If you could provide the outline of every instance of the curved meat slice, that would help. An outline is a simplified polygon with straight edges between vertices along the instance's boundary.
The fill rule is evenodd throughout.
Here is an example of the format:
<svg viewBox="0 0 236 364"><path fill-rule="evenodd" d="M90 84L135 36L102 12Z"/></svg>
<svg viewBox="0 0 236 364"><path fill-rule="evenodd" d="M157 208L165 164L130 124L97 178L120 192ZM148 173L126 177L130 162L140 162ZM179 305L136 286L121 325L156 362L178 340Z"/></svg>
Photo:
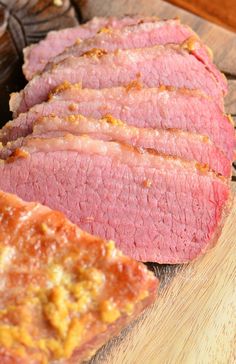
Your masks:
<svg viewBox="0 0 236 364"><path fill-rule="evenodd" d="M231 202L230 186L227 180L209 171L207 167L195 162L187 162L177 158L160 156L154 152L140 151L132 147L118 143L92 139L87 136L74 136L69 134L59 138L24 138L24 146L0 165L0 188L5 191L16 193L26 200L36 200L53 208L63 212L74 222L90 233L106 238L114 239L123 252L138 260L173 264L189 262L204 253L216 240L220 232L223 220Z"/></svg>
<svg viewBox="0 0 236 364"><path fill-rule="evenodd" d="M224 114L216 102L200 92L195 92L183 89L168 88L164 87L159 89L153 88L144 88L138 83L133 83L126 88L116 88L96 90L92 89L82 89L76 85L62 84L55 94L51 96L51 101L40 104L33 107L26 113L22 113L15 119L7 123L0 131L0 140L4 145L9 141L25 136L32 132L33 123L41 116L49 116L52 114L60 116L65 116L73 114L81 114L85 116L100 119L107 115L111 115L116 118L120 119L129 125L145 128L164 129L176 129L198 134L206 135L226 156L231 163L234 158L234 152L236 140L234 128L228 116Z"/></svg>
<svg viewBox="0 0 236 364"><path fill-rule="evenodd" d="M201 164L207 165L213 171L228 178L232 175L231 163L215 144L210 141L208 137L203 135L171 129L163 129L141 128L130 126L118 119L116 119L111 116L107 116L99 120L88 118L81 115L71 115L64 118L55 116L43 117L38 120L34 125L33 132L29 137L43 137L48 138L58 136L62 136L67 133L75 135L89 135L90 138L99 139L106 141L115 141L141 148L154 150L158 153L163 155L177 157L189 161L195 161ZM5 159L9 157L14 150L21 147L24 143L24 138L20 138L12 142L10 142L0 150L0 158Z"/></svg>
<svg viewBox="0 0 236 364"><path fill-rule="evenodd" d="M221 105L223 96L226 92L227 88L226 80L218 70L214 67L214 73L204 62L194 55L192 49L201 49L202 46L197 40L189 45L176 45L156 46L151 48L147 48L127 50L122 50L107 54L102 50L93 50L82 57L69 57L57 65L53 65L52 69L40 75L35 77L27 84L23 90L18 93L12 93L10 101L10 108L14 113L15 116L30 109L34 105L47 100L48 94L60 84L66 81L73 83L77 83L81 82L84 88L93 88L98 89L126 85L138 78L146 87L155 87L163 85L178 87L184 87L190 89L198 89L213 97Z"/></svg>
<svg viewBox="0 0 236 364"><path fill-rule="evenodd" d="M27 80L32 79L34 75L43 71L47 63L66 49L66 48L71 46L75 43L93 36L101 29L104 31L110 28L118 29L128 25L136 24L145 21L157 21L156 17L127 16L123 18L108 17L108 18L96 17L84 24L71 28L64 29L57 31L52 31L47 34L46 38L35 44L29 46L24 49L24 60L23 71Z"/></svg>
<svg viewBox="0 0 236 364"><path fill-rule="evenodd" d="M201 164L208 165L211 170L226 177L230 177L232 172L231 167L231 163L226 157L208 137L203 135L171 129L162 129L140 128L129 126L121 121L109 116L99 120L86 118L80 115L72 115L65 118L55 117L48 117L40 119L34 125L33 135L37 136L46 134L47 138L50 134L50 136L62 135L62 133L69 133L75 135L88 135L92 138L107 141L116 141L134 146L139 148L152 149L158 153L163 155L177 157L189 161L195 161Z"/></svg>
<svg viewBox="0 0 236 364"><path fill-rule="evenodd" d="M78 42L72 46L67 48L64 52L59 55L52 60L53 63L58 63L69 56L80 56L92 49L102 49L108 52L113 52L120 49L144 48L162 44L166 44L170 43L175 44L180 44L182 43L192 36L196 37L196 35L191 28L180 23L179 19L168 19L170 20L159 21L143 22L140 24L125 27L121 29L106 29L98 33L92 37L82 42ZM45 68L48 69L50 65Z"/></svg>

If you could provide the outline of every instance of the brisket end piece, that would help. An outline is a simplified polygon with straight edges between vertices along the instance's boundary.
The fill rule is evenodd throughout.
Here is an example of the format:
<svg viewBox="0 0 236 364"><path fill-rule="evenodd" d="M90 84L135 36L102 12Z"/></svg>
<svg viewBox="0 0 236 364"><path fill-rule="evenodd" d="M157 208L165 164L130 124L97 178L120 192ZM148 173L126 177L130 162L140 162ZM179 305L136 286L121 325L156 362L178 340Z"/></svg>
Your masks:
<svg viewBox="0 0 236 364"><path fill-rule="evenodd" d="M19 363L54 363L58 361L63 364L80 363L91 356L106 342L115 335L155 299L158 281L145 266L125 256L116 249L112 241L107 242L84 232L67 220L64 215L34 202L27 203L12 195L0 191L0 264L1 293L0 300L1 309L0 324L0 364Z"/></svg>
<svg viewBox="0 0 236 364"><path fill-rule="evenodd" d="M187 162L177 158L165 157L152 152L141 151L119 143L92 139L87 136L78 137L70 135L48 139L26 138L22 148L0 165L1 171L0 188L5 191L15 193L26 200L36 200L52 208L63 212L74 222L90 233L116 241L120 249L128 255L138 260L173 264L189 262L204 253L215 241L220 232L223 220L229 208L231 197L228 180L209 171L207 167L195 162Z"/></svg>

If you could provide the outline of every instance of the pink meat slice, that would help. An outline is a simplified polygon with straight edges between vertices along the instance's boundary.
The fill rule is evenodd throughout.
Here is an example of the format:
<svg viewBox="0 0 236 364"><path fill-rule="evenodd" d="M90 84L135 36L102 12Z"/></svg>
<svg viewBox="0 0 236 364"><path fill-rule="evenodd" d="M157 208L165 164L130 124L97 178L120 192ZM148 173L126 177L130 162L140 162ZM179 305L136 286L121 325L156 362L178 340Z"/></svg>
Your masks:
<svg viewBox="0 0 236 364"><path fill-rule="evenodd" d="M72 114L80 114L90 117L99 119L109 114L131 125L143 128L166 129L180 129L184 131L206 135L226 156L231 162L234 158L235 138L234 128L228 117L224 115L217 103L200 93L186 90L177 90L165 88L161 89L151 88L150 89L144 88L137 89L133 87L129 89L123 88L101 89L103 90L82 89L76 86L63 85L57 93L51 97L51 101L40 104L33 107L26 113L22 113L15 119L7 123L0 132L0 140L4 145L9 141L25 136L32 132L33 123L41 116L48 116L52 114L60 116L66 116Z"/></svg>
<svg viewBox="0 0 236 364"><path fill-rule="evenodd" d="M67 48L59 55L53 59L52 63L58 63L69 56L79 56L92 49L96 48L103 49L109 52L112 52L118 49L126 49L150 47L155 45L172 43L181 44L190 37L196 35L188 26L181 24L179 20L175 19L169 19L171 20L146 22L139 24L125 27L121 29L112 29L101 32L82 42L78 42L72 46Z"/></svg>
<svg viewBox="0 0 236 364"><path fill-rule="evenodd" d="M157 20L157 17L147 17L135 16L133 17L127 16L121 19L113 17L103 18L96 17L84 24L71 28L64 29L57 31L52 31L48 33L45 39L24 49L24 60L23 71L27 80L32 79L35 74L43 71L47 63L62 52L68 47L72 46L75 42L89 38L93 36L102 28L111 28L118 29L128 25L136 24L143 21Z"/></svg>
<svg viewBox="0 0 236 364"><path fill-rule="evenodd" d="M48 139L25 139L25 147L0 166L0 188L4 191L14 193L27 201L38 201L52 208L63 212L75 223L85 230L96 235L115 240L122 251L137 260L172 264L188 262L203 254L216 240L220 232L222 222L230 204L230 187L223 178L218 178L214 173L208 172L196 163L185 162L180 159L160 156L149 152L139 152L135 149L116 143L69 135L64 137Z"/></svg>
<svg viewBox="0 0 236 364"><path fill-rule="evenodd" d="M82 116L76 116L72 115L66 118L54 117L46 117L35 123L34 127L33 134L38 135L45 134L55 136L65 132L75 135L89 135L91 138L109 141L116 141L137 147L146 148L150 148L161 154L177 157L189 161L196 161L201 164L208 165L210 169L226 177L231 177L231 163L221 151L205 136L173 129L169 130L160 129L140 128L129 126L121 121L110 117L98 120L86 118Z"/></svg>
<svg viewBox="0 0 236 364"><path fill-rule="evenodd" d="M221 151L205 136L173 129L169 130L160 129L140 128L129 126L121 121L110 117L105 118L98 120L89 118L79 115L73 115L63 118L55 116L40 118L34 125L33 133L29 137L44 137L46 138L62 136L67 133L75 135L89 135L90 138L96 139L100 139L104 141L116 141L140 148L151 149L162 155L177 157L189 161L195 161L208 167L215 172L229 178L231 175L231 163ZM6 147L0 150L0 158L5 159L9 157L14 150L21 147L24 143L24 138L20 138L13 142L9 142Z"/></svg>
<svg viewBox="0 0 236 364"><path fill-rule="evenodd" d="M156 87L162 85L178 87L185 87L191 89L200 89L217 100L222 104L222 98L227 88L226 81L217 69L218 79L203 62L198 60L188 49L179 45L168 45L164 46L160 45L151 48L126 50L122 50L107 54L103 54L103 51L93 52L82 57L69 57L49 70L31 80L21 92L12 94L10 101L10 109L17 115L28 110L34 105L47 100L48 94L60 84L67 80L73 84L81 82L84 88L91 88L100 89L126 85L138 78L146 87ZM197 40L195 48L202 47Z"/></svg>

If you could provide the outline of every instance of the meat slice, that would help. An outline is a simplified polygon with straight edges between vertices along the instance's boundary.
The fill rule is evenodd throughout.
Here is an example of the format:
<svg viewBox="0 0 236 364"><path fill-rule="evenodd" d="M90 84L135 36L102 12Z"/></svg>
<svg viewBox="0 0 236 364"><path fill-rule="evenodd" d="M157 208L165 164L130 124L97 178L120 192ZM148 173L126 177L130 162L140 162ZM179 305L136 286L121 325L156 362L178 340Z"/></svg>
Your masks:
<svg viewBox="0 0 236 364"><path fill-rule="evenodd" d="M133 17L127 16L120 19L115 17L101 18L96 17L84 24L76 27L64 29L57 31L52 31L48 33L45 39L24 49L24 60L23 71L27 80L32 79L35 74L42 72L47 63L62 52L68 47L73 45L75 43L93 36L102 28L104 32L110 28L118 29L128 25L136 24L143 21L157 20L157 17L147 17L135 16Z"/></svg>
<svg viewBox="0 0 236 364"><path fill-rule="evenodd" d="M221 229L222 222L230 204L230 188L226 179L220 178L199 163L184 162L180 159L160 156L155 153L140 151L116 142L107 142L92 139L87 136L73 136L69 134L65 137L46 139L25 139L24 147L0 165L0 188L5 191L15 193L26 200L35 200L63 212L74 222L90 233L106 238L114 239L124 253L138 260L172 264L188 262L202 254L216 241Z"/></svg>
<svg viewBox="0 0 236 364"><path fill-rule="evenodd" d="M65 81L73 83L81 82L84 88L92 88L99 89L125 85L138 78L146 87L154 87L162 85L180 87L185 87L191 89L199 89L214 97L218 101L222 104L222 97L227 88L226 81L223 77L220 72L215 69L215 73L211 72L208 67L193 54L191 52L192 49L202 47L197 40L189 45L176 45L156 46L151 48L126 50L122 50L107 54L102 50L94 50L86 54L82 57L69 57L46 72L33 78L20 93L13 93L10 100L10 109L16 115L27 110L34 105L45 101L52 90Z"/></svg>
<svg viewBox="0 0 236 364"><path fill-rule="evenodd" d="M121 121L110 116L99 120L87 118L80 115L71 115L65 118L53 116L41 118L34 125L33 133L30 137L36 137L40 136L48 138L57 136L61 136L66 133L70 133L74 135L88 135L94 139L100 139L106 141L116 141L137 147L155 150L157 153L169 156L179 157L188 161L196 161L204 165L208 165L211 170L226 177L231 177L231 163L223 153L211 142L207 136L171 129L170 130L145 128L140 128L129 126ZM15 149L20 148L24 142L24 138L20 138L13 142L9 142L5 147L0 150L0 158L5 159L9 157Z"/></svg>
<svg viewBox="0 0 236 364"><path fill-rule="evenodd" d="M160 154L170 156L179 157L188 161L196 161L202 164L208 165L210 169L226 177L231 177L231 163L221 151L211 142L207 136L200 135L173 129L169 130L131 127L119 120L112 117L107 117L99 120L86 118L82 116L71 115L71 116L64 118L55 117L43 118L34 126L34 135L42 135L44 134L53 136L60 135L62 131L76 135L88 135L93 138L109 141L116 141L137 147L153 149Z"/></svg>
<svg viewBox="0 0 236 364"><path fill-rule="evenodd" d="M174 129L179 129L208 136L224 153L230 161L232 161L235 147L235 135L234 128L228 117L224 115L219 106L213 100L198 92L183 90L177 90L168 88L152 89L143 88L138 84L133 84L126 88L117 88L97 90L87 89L81 89L80 87L64 84L58 89L56 94L51 97L51 101L40 105L36 105L26 113L22 113L15 119L6 124L0 132L0 141L4 144L19 137L25 136L32 132L32 125L36 119L42 116L48 116L52 114L63 116L76 113L95 118L101 118L109 114L131 125L143 128Z"/></svg>
<svg viewBox="0 0 236 364"><path fill-rule="evenodd" d="M15 196L0 192L0 256L1 268L0 272L1 286L0 304L1 308L0 325L0 364L17 363L45 363L78 364L89 357L110 338L116 334L133 318L155 299L158 281L144 265L125 256L115 248L113 241L105 241L84 232L74 225L60 213L34 202L27 203Z"/></svg>
<svg viewBox="0 0 236 364"><path fill-rule="evenodd" d="M171 20L146 22L139 24L125 27L121 29L111 29L100 32L92 37L82 42L74 44L73 46L69 47L62 53L52 60L53 63L57 63L70 56L80 56L86 52L90 51L92 49L101 49L112 52L118 49L126 49L150 47L155 45L172 43L180 44L187 40L190 36L195 36L195 34L187 25L182 25L178 19L169 19Z"/></svg>

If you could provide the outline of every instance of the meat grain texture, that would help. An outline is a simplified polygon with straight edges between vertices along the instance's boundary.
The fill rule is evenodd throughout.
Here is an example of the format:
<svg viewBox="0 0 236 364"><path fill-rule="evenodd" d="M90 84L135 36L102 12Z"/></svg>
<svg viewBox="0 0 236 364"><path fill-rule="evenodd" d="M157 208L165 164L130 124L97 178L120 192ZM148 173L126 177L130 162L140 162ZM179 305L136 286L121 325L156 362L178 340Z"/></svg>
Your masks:
<svg viewBox="0 0 236 364"><path fill-rule="evenodd" d="M59 137L69 133L75 135L87 135L94 139L100 139L104 141L116 141L143 149L151 149L162 155L176 157L190 161L195 161L203 165L208 165L211 170L225 177L230 177L231 173L231 162L225 155L207 136L175 129L161 129L145 128L130 126L118 119L116 119L110 115L104 116L101 120L90 118L80 115L70 115L66 117L52 116L42 117L34 123L34 127L32 133L28 137L43 137L47 138L54 137ZM6 159L18 148L24 145L24 138L20 137L14 141L7 143L0 151L0 155L2 159Z"/></svg>
<svg viewBox="0 0 236 364"><path fill-rule="evenodd" d="M54 138L24 138L24 145L0 166L1 175L0 184L1 189L18 195L25 200L40 202L65 213L72 221L93 234L106 238L116 239L118 245L123 252L138 260L177 264L191 261L209 248L216 237L228 208L230 197L230 189L227 180L220 178L205 167L195 162L187 162L179 159L157 155L146 151L140 152L132 147L113 142L92 139L87 136L75 136L71 134Z"/></svg>
<svg viewBox="0 0 236 364"><path fill-rule="evenodd" d="M80 27L51 34L43 41L26 51L25 72L37 65L37 54L60 36L62 37L61 48L55 47L43 64L48 63L42 73L35 76L20 93L12 95L10 105L16 117L1 130L0 137L4 146L1 151L1 157L6 161L0 166L2 171L1 188L18 194L27 200L36 200L63 211L74 221L89 231L105 238L114 237L125 252L138 259L145 261L149 260L164 263L178 263L190 261L200 255L213 244L218 234L231 200L229 181L235 150L235 132L229 116L224 113L223 98L227 90L226 80L213 63L210 51L190 28L175 20L162 20L138 16L122 18L94 19ZM80 31L82 40L72 43ZM26 178L19 172L24 170ZM92 220L86 221L91 214Z"/></svg>
<svg viewBox="0 0 236 364"><path fill-rule="evenodd" d="M143 128L164 129L174 129L186 131L207 136L214 144L222 150L231 163L234 155L235 143L235 134L233 125L228 116L223 113L221 105L208 97L203 92L163 87L159 88L144 88L140 82L134 82L125 87L119 87L108 89L94 90L96 89L85 89L78 85L71 85L67 83L63 83L50 98L50 102L46 102L34 106L27 113L22 113L16 118L6 124L0 131L0 140L3 144L29 134L32 133L34 122L42 116L49 116L52 114L59 116L64 116L78 114L99 119L109 115L121 120L127 124Z"/></svg>
<svg viewBox="0 0 236 364"><path fill-rule="evenodd" d="M205 54L202 60L197 55L191 51L192 47L198 52L205 51L199 41L195 40L190 48L184 45L160 45L149 48L119 50L112 53L108 53L103 50L92 50L83 56L79 57L70 56L43 73L34 77L26 86L23 90L18 93L13 93L10 100L10 108L14 115L27 111L29 108L46 100L50 92L66 80L74 84L81 82L82 87L100 89L126 85L138 78L146 87L156 87L161 85L199 89L203 91L208 95L214 97L219 103L227 89L226 82L220 73L213 64L209 67L209 59Z"/></svg>
<svg viewBox="0 0 236 364"><path fill-rule="evenodd" d="M67 48L59 55L53 59L53 63L58 63L70 56L80 56L87 52L91 51L93 49L102 49L108 52L113 52L119 49L123 49L144 48L154 46L158 44L166 44L171 43L176 44L180 44L195 34L190 28L180 23L180 21L176 19L169 19L171 20L159 21L150 21L152 22L144 21L143 23L119 29L103 29L94 36L80 43L78 42L72 46ZM46 69L50 67L50 63L46 68Z"/></svg>
<svg viewBox="0 0 236 364"><path fill-rule="evenodd" d="M154 21L158 19L155 17L130 17L128 16L120 19L115 17L103 18L98 18L96 17L86 23L86 24L71 28L64 29L57 31L52 31L48 33L45 39L24 49L24 60L23 71L27 80L32 79L34 75L43 71L46 65L67 48L84 40L93 37L101 28L104 31L110 29L119 29L126 26L148 21Z"/></svg>

